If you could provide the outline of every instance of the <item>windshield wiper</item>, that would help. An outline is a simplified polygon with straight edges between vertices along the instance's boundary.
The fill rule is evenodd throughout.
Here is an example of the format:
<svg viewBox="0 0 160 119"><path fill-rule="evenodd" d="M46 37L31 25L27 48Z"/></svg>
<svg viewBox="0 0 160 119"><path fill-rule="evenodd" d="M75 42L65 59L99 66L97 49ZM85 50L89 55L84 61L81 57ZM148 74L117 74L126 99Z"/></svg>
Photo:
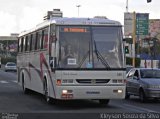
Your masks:
<svg viewBox="0 0 160 119"><path fill-rule="evenodd" d="M97 57L98 61L99 59L103 65L107 67L106 68L110 69L110 67L108 63L105 59L97 49L96 43L94 39L94 41L95 53Z"/></svg>
<svg viewBox="0 0 160 119"><path fill-rule="evenodd" d="M91 46L91 42L89 40L89 49L85 55L84 56L82 60L79 64L79 68L81 68L81 67L87 58L88 54L89 56L89 62L91 62L91 60L90 56L91 52L90 48Z"/></svg>
<svg viewBox="0 0 160 119"><path fill-rule="evenodd" d="M105 59L97 49L96 43L95 40L93 40L95 49L94 51L98 60L102 61L101 62L106 68L110 69L110 67L108 63ZM85 55L84 56L82 60L79 64L79 69L81 67L87 58L88 54L89 56L89 63L91 59L90 57L91 53L92 53L90 49L91 47L91 42L89 42L89 49ZM92 57L92 63L93 61L94 62L94 57ZM93 64L93 68L94 67L94 63ZM92 48L92 50L93 50L93 49Z"/></svg>
<svg viewBox="0 0 160 119"><path fill-rule="evenodd" d="M84 56L82 60L79 64L79 67L80 69L86 59L89 53L89 51L87 51L87 52Z"/></svg>

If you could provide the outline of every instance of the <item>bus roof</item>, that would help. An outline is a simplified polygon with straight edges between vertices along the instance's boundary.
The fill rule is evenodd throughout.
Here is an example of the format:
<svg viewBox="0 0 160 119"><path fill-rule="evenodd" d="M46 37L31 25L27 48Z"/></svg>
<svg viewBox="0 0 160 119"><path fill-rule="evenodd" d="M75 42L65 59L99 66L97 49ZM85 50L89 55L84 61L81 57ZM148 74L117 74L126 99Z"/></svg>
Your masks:
<svg viewBox="0 0 160 119"><path fill-rule="evenodd" d="M38 29L40 29L44 27L51 25L49 24L64 25L84 25L82 26L86 25L101 26L121 26L120 22L112 20L110 20L106 18L52 18L50 19L45 21L37 25L36 26L35 28L25 31L24 31L21 33L20 33L19 37L29 33L33 32Z"/></svg>
<svg viewBox="0 0 160 119"><path fill-rule="evenodd" d="M51 23L54 23L58 25L103 25L103 26L105 25L110 26L108 25L114 26L115 24L115 26L119 25L117 26L121 25L120 22L112 20L110 20L106 18L59 18L55 19L51 19Z"/></svg>

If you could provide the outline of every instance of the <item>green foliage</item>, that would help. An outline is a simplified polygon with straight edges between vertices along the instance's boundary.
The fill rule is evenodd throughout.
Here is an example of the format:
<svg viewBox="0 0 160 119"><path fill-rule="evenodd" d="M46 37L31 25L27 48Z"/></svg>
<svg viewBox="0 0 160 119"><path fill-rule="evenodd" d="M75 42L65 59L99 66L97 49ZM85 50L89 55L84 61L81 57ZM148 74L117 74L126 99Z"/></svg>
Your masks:
<svg viewBox="0 0 160 119"><path fill-rule="evenodd" d="M147 0L147 3L151 2L153 0Z"/></svg>
<svg viewBox="0 0 160 119"><path fill-rule="evenodd" d="M148 48L141 48L141 53L144 53L149 54L149 52Z"/></svg>
<svg viewBox="0 0 160 119"><path fill-rule="evenodd" d="M15 40L1 40L0 43L1 43L6 46L12 44L17 44L17 41Z"/></svg>
<svg viewBox="0 0 160 119"><path fill-rule="evenodd" d="M6 64L8 62L15 62L16 64L16 57L2 57L1 60L1 64Z"/></svg>
<svg viewBox="0 0 160 119"><path fill-rule="evenodd" d="M140 63L141 59L139 58L135 58L135 67L140 67ZM128 57L126 57L126 65L132 65L132 58Z"/></svg>
<svg viewBox="0 0 160 119"><path fill-rule="evenodd" d="M126 65L132 65L132 58L128 57L126 57Z"/></svg>
<svg viewBox="0 0 160 119"><path fill-rule="evenodd" d="M135 67L140 67L141 58L140 60L140 58L136 58L135 61Z"/></svg>
<svg viewBox="0 0 160 119"><path fill-rule="evenodd" d="M126 43L133 44L133 39L131 38L125 38Z"/></svg>

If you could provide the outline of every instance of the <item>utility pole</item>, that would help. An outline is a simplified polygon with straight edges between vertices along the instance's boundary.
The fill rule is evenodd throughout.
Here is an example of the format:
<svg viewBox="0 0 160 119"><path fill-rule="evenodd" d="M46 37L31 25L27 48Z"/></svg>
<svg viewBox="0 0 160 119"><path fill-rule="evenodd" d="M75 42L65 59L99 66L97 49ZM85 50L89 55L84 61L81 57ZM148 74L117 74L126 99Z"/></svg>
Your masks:
<svg viewBox="0 0 160 119"><path fill-rule="evenodd" d="M81 5L76 5L76 6L78 9L78 18L79 16L79 7L81 7Z"/></svg>
<svg viewBox="0 0 160 119"><path fill-rule="evenodd" d="M132 66L135 67L135 51L136 37L136 14L137 13L133 12L133 35L132 33L133 43L132 47L133 49L132 50L134 51L132 55L133 56L132 61Z"/></svg>
<svg viewBox="0 0 160 119"><path fill-rule="evenodd" d="M128 12L128 0L126 0L126 12Z"/></svg>

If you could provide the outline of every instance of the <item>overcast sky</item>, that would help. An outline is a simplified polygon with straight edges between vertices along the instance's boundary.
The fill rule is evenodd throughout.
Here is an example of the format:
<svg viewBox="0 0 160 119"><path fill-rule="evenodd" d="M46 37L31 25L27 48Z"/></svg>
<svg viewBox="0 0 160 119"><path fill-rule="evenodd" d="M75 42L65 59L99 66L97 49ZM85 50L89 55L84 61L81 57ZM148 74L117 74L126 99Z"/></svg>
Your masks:
<svg viewBox="0 0 160 119"><path fill-rule="evenodd" d="M0 36L3 36L10 35L10 33L19 33L24 30L26 30L32 28L37 24L43 21L43 17L46 12L47 11L52 10L55 8L59 8L63 12L63 16L66 17L77 17L78 15L78 9L75 5L81 5L81 7L79 7L79 16L82 17L86 17L103 16L107 16L107 18L115 20L120 21L123 26L124 13L126 10L126 0L0 0ZM152 2L147 4L147 0L128 0L129 12L133 12L133 11L141 13L149 13L150 20L151 19L160 19L160 0L152 0Z"/></svg>

